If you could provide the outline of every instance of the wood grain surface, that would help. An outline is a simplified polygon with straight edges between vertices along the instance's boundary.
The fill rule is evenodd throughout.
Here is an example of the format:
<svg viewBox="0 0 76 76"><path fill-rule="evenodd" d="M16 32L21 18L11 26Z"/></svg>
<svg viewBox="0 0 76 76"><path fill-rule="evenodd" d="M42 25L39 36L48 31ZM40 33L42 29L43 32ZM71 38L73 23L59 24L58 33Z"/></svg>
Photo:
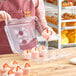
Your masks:
<svg viewBox="0 0 76 76"><path fill-rule="evenodd" d="M69 48L61 49L53 50L52 50L49 52L53 51L59 54L62 54L67 55L62 58L60 58L56 60L52 60L48 62L42 63L42 64L34 62L28 61L23 60L18 54L12 54L0 55L0 66L4 63L6 62L9 63L14 60L17 60L15 61L20 62L18 63L22 66L24 63L29 62L31 64L32 68L32 72L36 73L36 75L34 76L76 76L76 65L71 64L69 61L71 58L76 57L76 47L73 47Z"/></svg>

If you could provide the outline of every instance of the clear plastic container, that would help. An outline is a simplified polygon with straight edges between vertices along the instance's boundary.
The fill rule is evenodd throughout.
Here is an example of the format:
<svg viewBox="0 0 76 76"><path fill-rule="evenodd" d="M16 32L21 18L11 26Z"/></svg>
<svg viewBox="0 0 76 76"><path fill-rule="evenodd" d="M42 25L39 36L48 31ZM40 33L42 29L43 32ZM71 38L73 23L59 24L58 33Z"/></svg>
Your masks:
<svg viewBox="0 0 76 76"><path fill-rule="evenodd" d="M30 17L26 18L16 19L9 20L11 21L6 21L5 31L8 38L8 40L10 44L11 48L14 53L20 53L27 49L29 49L33 47L36 45L36 35L35 28L36 30L35 24L35 20L37 20L37 18L35 17ZM34 41L35 44L33 45L32 45ZM30 48L28 47L29 45L30 47Z"/></svg>

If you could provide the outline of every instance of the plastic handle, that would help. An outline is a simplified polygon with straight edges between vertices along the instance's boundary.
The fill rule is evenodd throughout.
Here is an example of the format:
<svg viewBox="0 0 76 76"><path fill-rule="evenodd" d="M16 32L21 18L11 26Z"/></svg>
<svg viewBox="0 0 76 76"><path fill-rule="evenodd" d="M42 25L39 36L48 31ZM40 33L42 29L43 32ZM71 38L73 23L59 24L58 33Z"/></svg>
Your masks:
<svg viewBox="0 0 76 76"><path fill-rule="evenodd" d="M7 25L7 15L5 21L6 27Z"/></svg>
<svg viewBox="0 0 76 76"><path fill-rule="evenodd" d="M7 18L5 21L6 27L7 25Z"/></svg>

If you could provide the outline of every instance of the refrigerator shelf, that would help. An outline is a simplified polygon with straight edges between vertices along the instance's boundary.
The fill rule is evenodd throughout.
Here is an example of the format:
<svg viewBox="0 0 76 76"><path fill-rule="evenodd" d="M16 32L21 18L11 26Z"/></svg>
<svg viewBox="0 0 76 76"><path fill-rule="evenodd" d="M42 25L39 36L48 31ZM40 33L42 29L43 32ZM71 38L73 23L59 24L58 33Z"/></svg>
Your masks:
<svg viewBox="0 0 76 76"><path fill-rule="evenodd" d="M58 15L53 14L55 13L50 13L47 11L46 10L46 15L50 16L54 16L54 17L58 18ZM50 12L51 12L51 11L50 10Z"/></svg>
<svg viewBox="0 0 76 76"><path fill-rule="evenodd" d="M61 27L61 30L65 30L65 29L69 30L70 29L76 29L76 26L67 26L65 27ZM49 26L54 28L58 29L58 26L50 23L48 23Z"/></svg>
<svg viewBox="0 0 76 76"><path fill-rule="evenodd" d="M61 48L66 47L72 47L76 46L76 43L68 43L70 44L66 44L60 45L63 47Z"/></svg>
<svg viewBox="0 0 76 76"><path fill-rule="evenodd" d="M51 7L55 9L58 9L58 6L51 3L45 2L45 8L51 8Z"/></svg>
<svg viewBox="0 0 76 76"><path fill-rule="evenodd" d="M62 9L76 9L76 6L70 6L68 7L62 7Z"/></svg>
<svg viewBox="0 0 76 76"><path fill-rule="evenodd" d="M76 22L76 19L71 19L69 20L61 20L61 22Z"/></svg>
<svg viewBox="0 0 76 76"><path fill-rule="evenodd" d="M49 26L54 28L58 29L58 26L50 23L47 23Z"/></svg>
<svg viewBox="0 0 76 76"><path fill-rule="evenodd" d="M76 29L76 26L70 26L66 27L62 27L62 30L66 29L67 30L72 29Z"/></svg>
<svg viewBox="0 0 76 76"><path fill-rule="evenodd" d="M58 9L58 5L55 5L51 3L45 2L45 8L48 9L46 8L51 8ZM62 10L63 9L76 9L76 6L62 7L61 5Z"/></svg>

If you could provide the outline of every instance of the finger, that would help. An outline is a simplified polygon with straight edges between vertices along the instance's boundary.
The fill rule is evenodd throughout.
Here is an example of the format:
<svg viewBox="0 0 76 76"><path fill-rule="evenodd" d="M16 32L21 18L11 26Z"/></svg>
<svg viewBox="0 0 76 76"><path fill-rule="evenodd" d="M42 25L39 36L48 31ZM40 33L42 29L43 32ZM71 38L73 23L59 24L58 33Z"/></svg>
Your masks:
<svg viewBox="0 0 76 76"><path fill-rule="evenodd" d="M3 21L2 15L0 13L0 21Z"/></svg>
<svg viewBox="0 0 76 76"><path fill-rule="evenodd" d="M11 20L11 16L7 13L7 20Z"/></svg>
<svg viewBox="0 0 76 76"><path fill-rule="evenodd" d="M3 13L0 12L0 21L3 20Z"/></svg>
<svg viewBox="0 0 76 76"><path fill-rule="evenodd" d="M2 12L2 19L5 20L5 12Z"/></svg>
<svg viewBox="0 0 76 76"><path fill-rule="evenodd" d="M1 11L0 14L0 19L1 21L5 20L5 11Z"/></svg>

